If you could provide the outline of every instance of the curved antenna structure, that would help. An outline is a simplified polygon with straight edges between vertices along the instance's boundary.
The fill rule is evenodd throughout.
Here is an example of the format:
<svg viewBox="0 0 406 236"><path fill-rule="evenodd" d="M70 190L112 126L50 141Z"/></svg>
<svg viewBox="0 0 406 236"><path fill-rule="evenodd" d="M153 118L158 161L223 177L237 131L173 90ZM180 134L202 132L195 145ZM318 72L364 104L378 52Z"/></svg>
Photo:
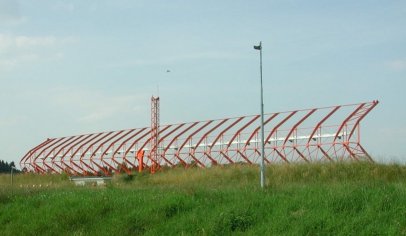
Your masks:
<svg viewBox="0 0 406 236"><path fill-rule="evenodd" d="M260 160L260 143L259 128L256 122L260 115L247 116L159 126L159 111L155 110L154 126L143 128L48 139L31 149L21 158L20 167L25 170L37 173L60 173L64 172L70 175L110 175L114 172L124 171L129 174L134 171L139 171L147 169L153 172L165 167L198 165L200 167L238 163L258 164ZM378 101L355 104L326 107L265 114L265 163L317 162L330 161L365 161L374 162L361 143L361 121L378 105Z"/></svg>

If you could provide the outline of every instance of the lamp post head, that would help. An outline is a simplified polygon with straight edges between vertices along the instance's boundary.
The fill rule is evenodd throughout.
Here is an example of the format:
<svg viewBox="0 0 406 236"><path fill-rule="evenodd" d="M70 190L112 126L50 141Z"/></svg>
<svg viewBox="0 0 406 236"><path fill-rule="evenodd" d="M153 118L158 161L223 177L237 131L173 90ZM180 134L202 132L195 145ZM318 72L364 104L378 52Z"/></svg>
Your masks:
<svg viewBox="0 0 406 236"><path fill-rule="evenodd" d="M254 45L253 48L256 50L262 50L262 42L261 40L258 46Z"/></svg>

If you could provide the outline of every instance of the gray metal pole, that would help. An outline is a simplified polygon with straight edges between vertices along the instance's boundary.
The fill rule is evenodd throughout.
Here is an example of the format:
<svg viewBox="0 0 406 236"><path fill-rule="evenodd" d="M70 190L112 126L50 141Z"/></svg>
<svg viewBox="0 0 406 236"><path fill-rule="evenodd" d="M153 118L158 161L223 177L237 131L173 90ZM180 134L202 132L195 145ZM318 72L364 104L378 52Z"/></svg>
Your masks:
<svg viewBox="0 0 406 236"><path fill-rule="evenodd" d="M264 145L264 112L263 93L263 88L262 69L262 42L260 42L260 66L261 94L261 166L260 164L261 171L260 178L261 184L261 188L264 188L265 182L265 173L264 158L265 154Z"/></svg>
<svg viewBox="0 0 406 236"><path fill-rule="evenodd" d="M264 139L264 113L263 94L263 88L262 69L262 41L260 41L259 46L254 46L254 49L260 51L260 95L261 102L260 100L261 112L261 154L260 173L260 180L261 188L264 188L265 182L265 169L264 160L265 156Z"/></svg>
<svg viewBox="0 0 406 236"><path fill-rule="evenodd" d="M13 188L13 173L14 167L11 167L11 185Z"/></svg>

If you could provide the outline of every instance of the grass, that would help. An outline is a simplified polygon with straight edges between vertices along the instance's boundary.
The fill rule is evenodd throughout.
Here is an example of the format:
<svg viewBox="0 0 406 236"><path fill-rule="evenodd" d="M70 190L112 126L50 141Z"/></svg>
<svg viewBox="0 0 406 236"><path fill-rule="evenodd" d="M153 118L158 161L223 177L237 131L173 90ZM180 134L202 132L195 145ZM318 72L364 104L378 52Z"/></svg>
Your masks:
<svg viewBox="0 0 406 236"><path fill-rule="evenodd" d="M152 175L145 173L137 173L130 177L126 175L116 175L107 187L73 187L66 176L54 175L45 176L31 175L20 175L15 178L15 188L10 188L10 175L0 175L0 235L173 235L229 235L233 234L250 235L316 235L320 234L347 235L406 235L406 167L398 165L386 165L362 163L337 163L333 164L310 164L272 165L267 168L267 186L265 190L259 189L258 170L256 166L242 165L218 166L207 169L173 169Z"/></svg>

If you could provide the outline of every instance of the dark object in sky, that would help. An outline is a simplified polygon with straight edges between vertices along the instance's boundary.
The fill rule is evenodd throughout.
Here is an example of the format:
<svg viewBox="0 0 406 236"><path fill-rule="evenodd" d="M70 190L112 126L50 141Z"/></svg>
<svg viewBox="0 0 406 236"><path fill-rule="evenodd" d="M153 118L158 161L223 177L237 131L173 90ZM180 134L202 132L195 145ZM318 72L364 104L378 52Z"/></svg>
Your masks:
<svg viewBox="0 0 406 236"><path fill-rule="evenodd" d="M165 71L167 72L172 72L169 70L169 69Z"/></svg>
<svg viewBox="0 0 406 236"><path fill-rule="evenodd" d="M254 46L254 49L259 50L263 49L262 48L261 44L257 46Z"/></svg>

